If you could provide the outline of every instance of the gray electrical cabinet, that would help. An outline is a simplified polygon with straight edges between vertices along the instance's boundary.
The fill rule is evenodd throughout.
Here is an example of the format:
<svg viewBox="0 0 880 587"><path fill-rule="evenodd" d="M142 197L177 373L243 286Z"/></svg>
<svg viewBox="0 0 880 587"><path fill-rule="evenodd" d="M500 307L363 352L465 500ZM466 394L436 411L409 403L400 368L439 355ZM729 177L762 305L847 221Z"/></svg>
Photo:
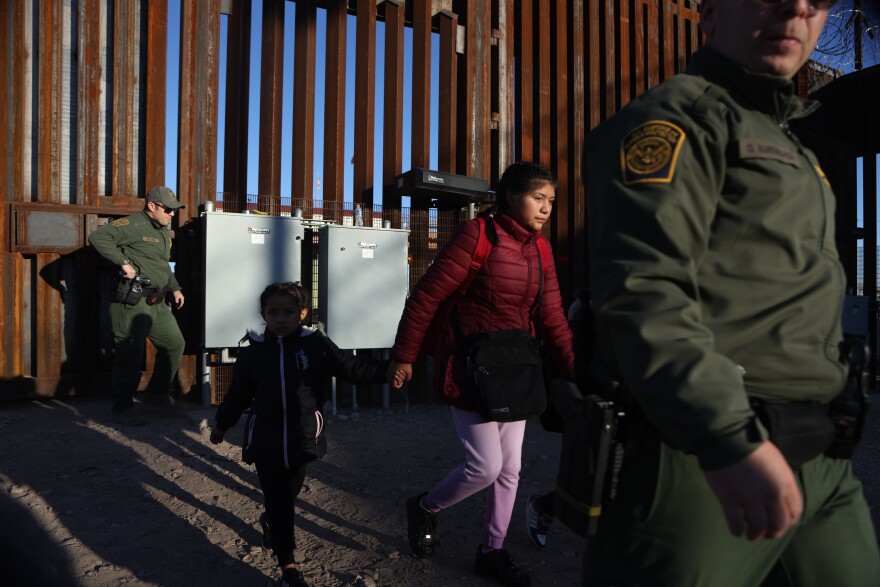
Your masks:
<svg viewBox="0 0 880 587"><path fill-rule="evenodd" d="M319 283L319 312L327 333L341 349L373 349L390 348L393 343L408 291L408 230L328 225L320 228Z"/></svg>
<svg viewBox="0 0 880 587"><path fill-rule="evenodd" d="M202 217L203 224L204 294L204 348L234 348L248 329L263 332L264 322L259 312L259 296L267 285L274 282L300 281L302 272L302 253L301 244L304 237L302 218L232 213L206 212Z"/></svg>

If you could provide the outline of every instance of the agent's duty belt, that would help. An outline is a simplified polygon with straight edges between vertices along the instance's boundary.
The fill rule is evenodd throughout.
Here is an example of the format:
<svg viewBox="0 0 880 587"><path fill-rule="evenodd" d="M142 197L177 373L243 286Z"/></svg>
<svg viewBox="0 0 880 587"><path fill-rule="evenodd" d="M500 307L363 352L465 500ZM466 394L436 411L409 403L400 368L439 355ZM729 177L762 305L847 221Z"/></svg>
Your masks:
<svg viewBox="0 0 880 587"><path fill-rule="evenodd" d="M827 406L815 401L808 401L785 403L769 403L753 399L751 403L758 418L767 430L771 441L779 449L790 465L795 470L804 463L826 452L831 446L835 438L835 426L828 412Z"/></svg>
<svg viewBox="0 0 880 587"><path fill-rule="evenodd" d="M869 406L867 390L869 347L863 339L851 339L846 341L846 358L850 369L846 384L839 394L827 405L812 401L774 404L755 399L751 402L756 415L768 431L771 441L778 447L794 470L803 463L823 453L832 458L850 459L861 437Z"/></svg>

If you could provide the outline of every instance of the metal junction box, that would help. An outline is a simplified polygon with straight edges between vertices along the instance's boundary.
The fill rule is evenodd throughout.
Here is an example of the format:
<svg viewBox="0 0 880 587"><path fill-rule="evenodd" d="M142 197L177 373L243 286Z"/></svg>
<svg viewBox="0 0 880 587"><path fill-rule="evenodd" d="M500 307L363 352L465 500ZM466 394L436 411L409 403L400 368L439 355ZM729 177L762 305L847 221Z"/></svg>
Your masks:
<svg viewBox="0 0 880 587"><path fill-rule="evenodd" d="M379 349L392 347L408 291L408 231L399 229L370 228L329 225L320 228L319 295L319 313L327 333L341 349Z"/></svg>
<svg viewBox="0 0 880 587"><path fill-rule="evenodd" d="M208 212L203 215L204 271L204 348L234 348L248 329L263 332L264 322L259 312L259 296L268 284L274 282L301 281L302 267L302 243L304 228L301 218L231 213Z"/></svg>

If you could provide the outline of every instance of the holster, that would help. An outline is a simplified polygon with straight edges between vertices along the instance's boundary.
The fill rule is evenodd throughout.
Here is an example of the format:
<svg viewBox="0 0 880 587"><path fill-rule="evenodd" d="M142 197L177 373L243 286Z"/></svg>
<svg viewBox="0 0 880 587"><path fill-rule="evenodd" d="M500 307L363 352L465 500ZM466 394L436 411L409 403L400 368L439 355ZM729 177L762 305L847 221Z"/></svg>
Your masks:
<svg viewBox="0 0 880 587"><path fill-rule="evenodd" d="M120 303L128 305L138 305L144 294L144 288L141 281L136 277L132 279L127 279L121 275L116 275L111 283L110 301L114 303Z"/></svg>
<svg viewBox="0 0 880 587"><path fill-rule="evenodd" d="M551 400L565 420L554 504L555 516L572 530L580 535L590 538L595 535L604 504L614 499L618 474L622 465L624 454L624 447L618 436L624 414L614 402L592 394L585 396L575 383L558 378L552 382L550 393Z"/></svg>
<svg viewBox="0 0 880 587"><path fill-rule="evenodd" d="M869 401L867 393L869 372L868 365L870 350L865 340L860 338L846 340L846 354L849 366L849 375L846 384L840 394L831 401L828 412L834 427L834 439L826 453L830 458L851 458L862 434L869 407Z"/></svg>

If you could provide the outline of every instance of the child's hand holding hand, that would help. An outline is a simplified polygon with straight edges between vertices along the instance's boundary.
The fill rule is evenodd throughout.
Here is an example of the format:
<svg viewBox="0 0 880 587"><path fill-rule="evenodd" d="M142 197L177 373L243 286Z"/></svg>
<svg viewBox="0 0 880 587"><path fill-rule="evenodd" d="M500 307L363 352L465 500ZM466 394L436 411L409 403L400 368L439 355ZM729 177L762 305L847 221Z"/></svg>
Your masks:
<svg viewBox="0 0 880 587"><path fill-rule="evenodd" d="M396 389L399 389L403 386L404 382L411 380L412 376L412 364L408 363L400 363L396 361L392 361L386 373L386 378L390 384Z"/></svg>
<svg viewBox="0 0 880 587"><path fill-rule="evenodd" d="M216 426L211 429L210 440L212 444L219 444L223 441L226 430L219 427L220 426Z"/></svg>

